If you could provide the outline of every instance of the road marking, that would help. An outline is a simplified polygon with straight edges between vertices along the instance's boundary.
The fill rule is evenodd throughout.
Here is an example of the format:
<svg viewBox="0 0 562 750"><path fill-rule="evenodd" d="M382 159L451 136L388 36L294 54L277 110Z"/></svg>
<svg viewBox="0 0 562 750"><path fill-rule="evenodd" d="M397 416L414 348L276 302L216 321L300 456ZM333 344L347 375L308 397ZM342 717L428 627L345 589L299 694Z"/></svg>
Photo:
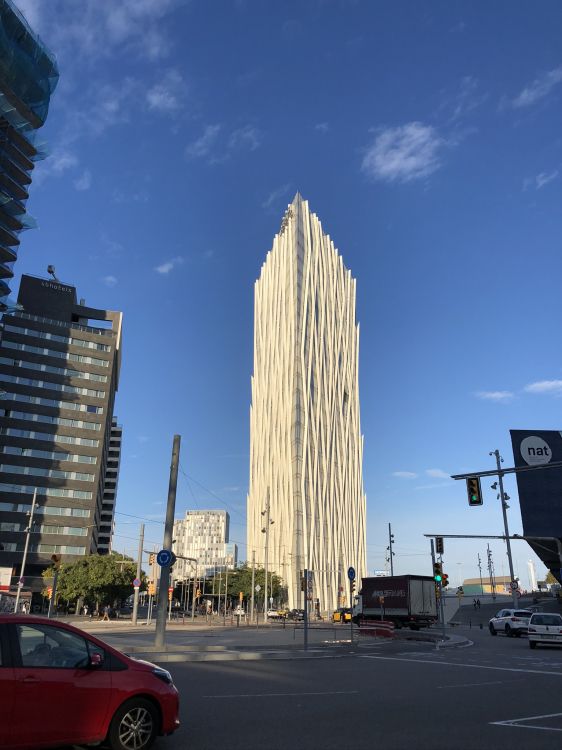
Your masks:
<svg viewBox="0 0 562 750"><path fill-rule="evenodd" d="M516 719L493 722L489 723L493 725L512 726L518 728L526 728L543 730L548 731L562 731L562 728L548 727L538 725L522 724L521 722L558 717L562 717L562 713L553 713L555 714L550 714L534 716Z"/></svg>
<svg viewBox="0 0 562 750"><path fill-rule="evenodd" d="M448 666L463 667L481 669L485 669L501 671L529 673L553 675L558 677L562 677L562 673L544 670L515 668L510 668L495 666L491 666L458 662L450 662L435 660L403 658L378 656L370 655L359 655L359 658L408 662L443 665Z"/></svg>
<svg viewBox="0 0 562 750"><path fill-rule="evenodd" d="M447 685L437 686L437 689L441 689L460 688L480 686L491 685L504 684L504 681L488 681L486 682L473 683L457 684L451 684Z"/></svg>
<svg viewBox="0 0 562 750"><path fill-rule="evenodd" d="M234 698L249 698L272 697L289 697L312 696L346 695L359 694L358 690L353 690L351 691L340 691L318 692L283 693L271 693L249 694L237 694L215 695L204 695L203 698L213 699Z"/></svg>

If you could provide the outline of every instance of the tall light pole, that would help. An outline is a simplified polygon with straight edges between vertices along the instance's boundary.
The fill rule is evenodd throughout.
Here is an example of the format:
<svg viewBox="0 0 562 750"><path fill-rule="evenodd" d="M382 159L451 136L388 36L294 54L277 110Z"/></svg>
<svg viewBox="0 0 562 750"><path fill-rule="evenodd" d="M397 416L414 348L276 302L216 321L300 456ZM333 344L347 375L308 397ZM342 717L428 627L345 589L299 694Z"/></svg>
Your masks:
<svg viewBox="0 0 562 750"><path fill-rule="evenodd" d="M503 473L501 470L501 464L503 460L497 448L496 450L489 453L490 456L495 456L498 471L499 493L498 497L501 499L505 536L506 546L510 575L510 584L512 593L513 607L517 609L518 603L516 589L514 588L515 582L515 578L513 566L508 526L507 513L508 506L507 501L510 497L504 492L503 483ZM491 486L495 489L494 485Z"/></svg>
<svg viewBox="0 0 562 750"><path fill-rule="evenodd" d="M389 554L387 559L390 563L391 576L394 576L393 565L393 559L394 553L392 548L394 540L394 536L391 530L391 523L388 524L389 542L389 546L386 548Z"/></svg>
<svg viewBox="0 0 562 750"><path fill-rule="evenodd" d="M265 580L264 603L264 620L267 620L268 594L268 562L269 540L269 527L275 522L270 519L270 509L269 490L268 493L265 510L262 511L262 514L265 518L265 525L262 529L262 531L265 535Z"/></svg>
<svg viewBox="0 0 562 750"><path fill-rule="evenodd" d="M483 594L484 593L482 577L482 569L481 562L480 553L478 553L478 564L480 581L481 589L481 594Z"/></svg>
<svg viewBox="0 0 562 750"><path fill-rule="evenodd" d="M26 529L26 537L19 579L18 581L15 605L15 613L17 614L19 607L20 596L24 583L24 575L28 550L30 535L32 532L33 517L35 509L37 491L37 487L34 490L28 525Z"/></svg>

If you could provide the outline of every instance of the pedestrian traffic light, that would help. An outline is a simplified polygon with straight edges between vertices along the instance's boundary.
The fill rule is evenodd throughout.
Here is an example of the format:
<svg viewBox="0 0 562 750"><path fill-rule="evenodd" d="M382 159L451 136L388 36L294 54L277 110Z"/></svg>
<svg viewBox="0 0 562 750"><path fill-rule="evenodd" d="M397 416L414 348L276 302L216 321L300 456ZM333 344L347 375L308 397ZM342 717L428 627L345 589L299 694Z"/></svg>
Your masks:
<svg viewBox="0 0 562 750"><path fill-rule="evenodd" d="M149 556L149 564L150 566L154 565L156 557L154 553L151 553Z"/></svg>
<svg viewBox="0 0 562 750"><path fill-rule="evenodd" d="M444 573L442 575L442 580L441 584L443 588L444 588L448 587L449 583L449 579L448 574Z"/></svg>
<svg viewBox="0 0 562 750"><path fill-rule="evenodd" d="M351 580L350 583L350 591L352 595L355 591L356 587L355 580Z"/></svg>
<svg viewBox="0 0 562 750"><path fill-rule="evenodd" d="M435 541L436 543L436 553L442 555L444 552L444 542L443 537L436 537Z"/></svg>
<svg viewBox="0 0 562 750"><path fill-rule="evenodd" d="M306 584L306 580L305 577L301 575L301 591L305 592L307 588Z"/></svg>
<svg viewBox="0 0 562 750"><path fill-rule="evenodd" d="M441 583L442 579L442 567L441 563L437 562L433 564L434 579L436 583Z"/></svg>
<svg viewBox="0 0 562 750"><path fill-rule="evenodd" d="M466 479L469 506L478 506L483 504L483 500L482 495L480 477L470 477Z"/></svg>

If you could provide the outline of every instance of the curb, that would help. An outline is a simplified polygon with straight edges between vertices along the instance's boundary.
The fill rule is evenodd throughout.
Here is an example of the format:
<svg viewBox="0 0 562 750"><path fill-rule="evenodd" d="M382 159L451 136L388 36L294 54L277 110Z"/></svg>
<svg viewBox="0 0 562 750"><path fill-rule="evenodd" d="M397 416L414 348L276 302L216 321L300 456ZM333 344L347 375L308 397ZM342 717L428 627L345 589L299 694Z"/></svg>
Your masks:
<svg viewBox="0 0 562 750"><path fill-rule="evenodd" d="M134 658L144 658L161 663L236 661L279 660L330 658L338 658L355 654L326 652L323 648L322 651L316 650L306 651L302 650L280 651L265 651L261 652L249 651L180 652L141 652L123 651Z"/></svg>

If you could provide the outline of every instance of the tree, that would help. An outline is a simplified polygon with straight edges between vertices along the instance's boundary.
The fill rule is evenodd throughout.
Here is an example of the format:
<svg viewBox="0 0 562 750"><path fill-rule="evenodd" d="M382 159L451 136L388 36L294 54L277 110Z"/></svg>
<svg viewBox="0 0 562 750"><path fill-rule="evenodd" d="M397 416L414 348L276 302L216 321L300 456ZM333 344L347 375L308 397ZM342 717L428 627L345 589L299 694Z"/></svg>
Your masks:
<svg viewBox="0 0 562 750"><path fill-rule="evenodd" d="M98 605L112 604L125 599L133 593L132 583L136 576L136 563L130 558L117 553L113 553L106 555L89 555L73 563L64 563L60 566L57 583L57 595L62 599L70 602L81 598L87 602ZM43 572L45 587L51 586L54 575L54 568L50 567ZM145 576L142 572L141 577L142 586L145 582Z"/></svg>
<svg viewBox="0 0 562 750"><path fill-rule="evenodd" d="M552 573L551 571L548 571L545 580L547 584L556 584L559 582L558 581Z"/></svg>
<svg viewBox="0 0 562 750"><path fill-rule="evenodd" d="M226 593L227 598L238 598L241 591L244 598L247 602L251 599L252 589L252 568L247 562L234 570L228 570L228 587ZM271 596L279 602L286 599L286 590L283 586L281 578L276 574L268 572L268 597ZM224 571L206 579L205 588L206 595L214 592L216 597L219 593L219 586L221 598L225 593L226 575ZM259 584L260 588L259 595L254 591L256 602L265 595L265 569L256 567L254 581L254 587Z"/></svg>

